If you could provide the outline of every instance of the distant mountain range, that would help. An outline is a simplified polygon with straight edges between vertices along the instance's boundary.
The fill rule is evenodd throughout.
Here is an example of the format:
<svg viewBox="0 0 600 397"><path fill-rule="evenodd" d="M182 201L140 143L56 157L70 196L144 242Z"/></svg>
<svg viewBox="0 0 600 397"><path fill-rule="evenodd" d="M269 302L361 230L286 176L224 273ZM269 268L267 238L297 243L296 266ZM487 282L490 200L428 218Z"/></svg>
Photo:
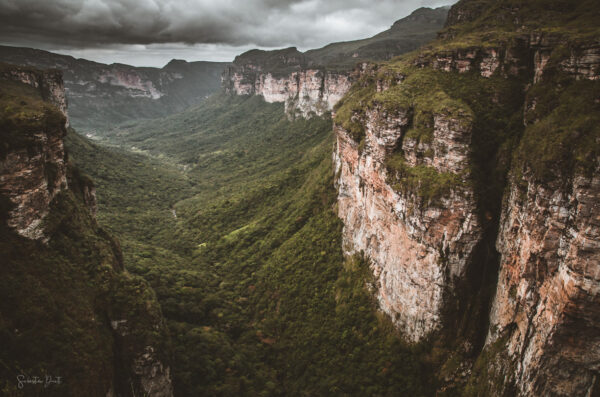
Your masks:
<svg viewBox="0 0 600 397"><path fill-rule="evenodd" d="M0 46L0 61L12 64L30 66L42 69L58 69L62 71L69 104L69 115L73 126L80 131L101 130L132 119L156 118L177 112L199 102L220 88L220 73L228 63L216 62L188 62L181 60L172 60L164 68L138 67L121 64L113 64L109 65L35 49L4 46Z"/></svg>
<svg viewBox="0 0 600 397"><path fill-rule="evenodd" d="M250 64L258 66L263 70L278 74L287 74L295 70L306 68L320 68L340 72L348 71L354 68L358 63L368 61L385 61L402 54L416 49L435 38L438 31L444 27L449 8L444 6L436 9L426 8L420 8L408 16L395 22L391 28L372 37L364 39L352 41L331 43L321 48L302 52L298 51L296 47L270 51L254 49L237 56L234 61L234 67L239 67Z"/></svg>

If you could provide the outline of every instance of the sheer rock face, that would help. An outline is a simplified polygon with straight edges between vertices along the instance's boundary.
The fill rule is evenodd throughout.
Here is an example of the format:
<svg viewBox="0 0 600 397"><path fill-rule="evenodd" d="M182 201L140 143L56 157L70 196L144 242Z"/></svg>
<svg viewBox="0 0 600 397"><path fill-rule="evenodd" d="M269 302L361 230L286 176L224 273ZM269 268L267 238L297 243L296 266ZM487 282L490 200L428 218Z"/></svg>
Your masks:
<svg viewBox="0 0 600 397"><path fill-rule="evenodd" d="M27 70L16 68L3 71L0 78L22 82L38 89L42 98L54 104L64 116L55 123L46 120L52 116L40 115L44 123L33 123L39 126L36 131L23 132L31 140L30 144L9 148L4 159L0 159L0 192L11 200L13 207L9 214L8 225L21 235L31 239L45 239L42 222L49 211L50 202L62 190L67 188L66 167L63 139L66 133L67 117L66 102L63 83L60 72Z"/></svg>
<svg viewBox="0 0 600 397"><path fill-rule="evenodd" d="M600 358L600 208L597 201L600 195L599 168L592 177L572 175L566 185L555 182L546 186L526 175L523 181L512 180L502 209L500 227L496 245L501 257L498 283L490 315L490 325L486 342L487 348L507 340L505 360L493 361L489 364L490 372L504 375L504 387L513 383L520 395L589 395L597 383ZM557 71L578 80L598 80L600 68L600 46L593 44L573 46L555 37L533 33L522 37L513 48L476 48L449 52L417 60L417 64L447 71L465 72L476 70L486 78L498 71L505 77L520 76L532 77L533 85L542 81L553 52L560 45L567 49L563 61L558 62ZM525 104L525 115L536 106L534 102Z"/></svg>
<svg viewBox="0 0 600 397"><path fill-rule="evenodd" d="M583 47L577 51L572 51L568 59L562 62L561 65L562 70L569 73L579 79L583 78L592 80L596 80L600 78L600 44Z"/></svg>
<svg viewBox="0 0 600 397"><path fill-rule="evenodd" d="M513 183L503 212L497 246L501 256L501 267L496 295L490 317L490 327L487 343L492 344L502 336L508 336L506 351L514 366L514 380L523 395L585 395L594 384L600 360L600 241L600 176L598 167L592 177L575 176L567 186L543 186L526 177L525 188Z"/></svg>
<svg viewBox="0 0 600 397"><path fill-rule="evenodd" d="M118 65L106 68L99 73L97 80L99 83L106 84L123 89L129 96L133 97L148 98L156 100L165 95L148 76L138 73L130 67ZM183 75L177 74L171 74L164 72L160 74L159 83L165 82L165 85L176 79L181 79Z"/></svg>
<svg viewBox="0 0 600 397"><path fill-rule="evenodd" d="M140 354L134 362L133 367L134 373L139 377L142 390L146 395L154 397L169 397L173 396L173 390L171 382L169 367L164 367L160 360L158 360L152 346L147 346L144 352Z"/></svg>
<svg viewBox="0 0 600 397"><path fill-rule="evenodd" d="M539 82L550 58L551 53L558 45L564 45L569 48L569 55L560 64L559 70L579 79L595 80L599 78L600 68L600 45L596 44L579 47L569 47L569 43L562 42L559 38L538 33L531 33L516 37L510 46L486 47L474 47L443 51L439 51L434 54L423 55L415 58L414 65L420 67L430 67L448 72L455 71L461 73L476 71L483 77L489 77L498 71L505 77L534 74L533 83ZM529 63L533 57L533 66Z"/></svg>
<svg viewBox="0 0 600 397"><path fill-rule="evenodd" d="M26 146L13 147L0 162L0 191L11 200L14 206L6 223L22 236L32 239L46 241L42 224L49 210L50 203L61 190L69 187L64 145L64 139L68 122L67 103L61 73L57 71L42 71L15 67L0 72L0 78L19 82L30 85L38 90L42 99L53 104L64 116L63 120L50 121L51 116L39 115L45 121L34 131L23 132L30 141ZM97 210L95 186L87 179L81 188L85 203L93 215Z"/></svg>
<svg viewBox="0 0 600 397"><path fill-rule="evenodd" d="M130 321L126 319L111 320L111 326L119 345L123 347L124 352L118 352L126 357L130 358L130 362L123 363L125 366L131 368L131 373L134 377L133 382L142 394L153 397L173 397L173 389L171 381L170 367L164 365L159 358L155 347L150 345L140 348L136 348L132 351L128 351L129 347L136 345L135 341L130 340L132 332L130 328ZM155 330L159 330L164 327L160 318L152 318L153 323L152 325ZM145 315L152 317L150 309Z"/></svg>
<svg viewBox="0 0 600 397"><path fill-rule="evenodd" d="M34 149L20 148L7 154L6 158L0 162L0 192L11 200L14 206L9 214L8 225L22 236L32 239L45 239L42 222L49 211L50 201L63 189L67 188L66 169L63 141L65 130L63 126L55 126L53 130L41 131L34 135L35 143Z"/></svg>
<svg viewBox="0 0 600 397"><path fill-rule="evenodd" d="M443 326L442 312L448 296L453 295L456 282L464 277L467 262L480 236L480 226L475 213L475 202L471 188L457 188L434 204L425 204L413 193L396 191L388 182L388 171L383 160L400 142L407 163L432 165L440 172L460 173L466 170L466 149L470 141L470 126L442 115L435 115L434 139L431 145L434 149L433 159L424 159L416 153L423 150L411 140L402 138L410 122L407 111L391 116L379 108L367 112L365 146L361 153L357 144L342 127L335 125L336 141L334 156L338 194L338 214L344 223L343 236L345 254L364 253L369 260L377 282L377 295L380 305L410 341L416 342ZM447 149L438 150L442 145Z"/></svg>
<svg viewBox="0 0 600 397"><path fill-rule="evenodd" d="M508 388L514 384L517 394L525 396L534 395L585 396L597 392L600 357L600 207L600 169L596 158L596 169L592 176L568 175L559 181L541 183L526 171L523 180L510 179L504 200L496 246L501 257L497 287L489 317L490 322L485 346L491 351L501 351L485 366L496 376L495 395L512 395ZM476 71L486 78L497 72L503 77L526 76L532 84L542 83L552 57L562 56L553 70L578 80L597 80L600 75L600 46L596 43L574 44L558 37L534 32L516 39L512 47L460 49L416 58L415 65L462 73ZM535 109L535 100L524 104L525 124L529 112ZM564 48L564 54L555 55L558 47ZM461 19L461 14L451 17Z"/></svg>
<svg viewBox="0 0 600 397"><path fill-rule="evenodd" d="M490 327L480 331L487 333L482 366L486 368L486 381L494 383L489 395L536 395L585 396L597 393L600 382L600 240L600 167L596 158L596 170L590 175L567 175L559 181L541 184L524 169L524 180L510 179L504 196L496 245L500 257L498 283L489 316ZM475 212L474 193L467 188L454 190L437 203L423 203L413 194L395 189L385 164L385 156L400 147L407 166L427 165L441 172L459 173L465 170L470 143L468 128L458 120L436 115L433 139L427 144L405 135L408 114L389 115L376 109L367 111L364 124L366 135L364 144L359 145L340 125L335 125L336 142L334 154L339 215L344 223L344 251L348 254L364 252L378 281L377 295L382 309L389 314L409 341L418 341L431 332L444 327L442 308L452 300L452 290L468 266L476 266L470 255L483 233ZM522 82L525 92L556 73L578 80L598 80L600 68L600 46L596 43L571 42L566 37L533 32L520 35L511 42L496 46L471 47L422 53L411 60L413 66L457 73L475 72L484 77L498 76ZM524 124L538 122L532 119L536 98L523 103ZM473 8L450 16L460 22L472 20L480 10ZM377 92L385 91L388 87L377 80ZM451 28L444 37L453 38Z"/></svg>
<svg viewBox="0 0 600 397"><path fill-rule="evenodd" d="M297 113L305 117L310 117L312 112L319 116L332 109L334 105L340 100L349 89L351 84L350 77L346 74L341 74L326 72L315 69L298 70L282 76L278 76L268 72L262 72L260 66L246 65L242 68L236 67L230 67L223 76L223 82L226 92L241 95L261 95L267 103L284 102L286 113L293 115Z"/></svg>

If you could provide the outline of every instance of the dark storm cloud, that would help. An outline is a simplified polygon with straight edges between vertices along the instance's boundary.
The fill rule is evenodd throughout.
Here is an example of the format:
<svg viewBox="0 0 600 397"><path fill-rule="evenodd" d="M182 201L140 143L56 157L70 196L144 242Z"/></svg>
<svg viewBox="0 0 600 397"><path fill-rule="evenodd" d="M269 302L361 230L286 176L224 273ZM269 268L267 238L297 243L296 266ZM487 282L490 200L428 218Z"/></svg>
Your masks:
<svg viewBox="0 0 600 397"><path fill-rule="evenodd" d="M335 41L364 37L387 27L395 20L422 6L436 6L447 4L453 0L230 0L0 0L0 35L2 42L17 45L28 45L37 44L45 47L52 46L69 49L88 48L104 48L119 45L182 43L189 44L220 44L234 46L255 45L265 47L275 47L293 44L299 47L312 47Z"/></svg>

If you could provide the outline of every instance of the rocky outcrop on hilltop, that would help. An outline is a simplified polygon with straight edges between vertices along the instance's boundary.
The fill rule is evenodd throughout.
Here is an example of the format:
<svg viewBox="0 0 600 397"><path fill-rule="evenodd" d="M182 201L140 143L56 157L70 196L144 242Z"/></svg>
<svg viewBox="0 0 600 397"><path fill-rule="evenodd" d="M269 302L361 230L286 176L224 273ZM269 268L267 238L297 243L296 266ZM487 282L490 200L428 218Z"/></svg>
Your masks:
<svg viewBox="0 0 600 397"><path fill-rule="evenodd" d="M156 297L146 282L125 272L119 243L97 225L94 215L97 207L93 182L68 163L63 141L67 131L66 103L60 72L3 65L0 74L0 249L3 254L3 264L0 270L0 360L4 364L0 370L0 387L6 395L56 395L173 396L168 359L166 327ZM29 385L27 390L13 381L20 374L43 379L60 377L63 381L50 391L42 385Z"/></svg>
<svg viewBox="0 0 600 397"><path fill-rule="evenodd" d="M572 7L560 2L549 2L543 10L533 2L512 8L502 2L463 0L451 9L448 26L440 35L440 39L407 59L364 68L349 92L335 108L335 160L339 216L344 222L344 252L365 255L378 282L375 296L409 341L427 340L429 335L448 342L463 360L460 365L443 365L444 379L440 391L454 390L470 395L593 395L598 392L600 313L597 309L600 289L598 210L600 141L599 74L600 68L596 26L583 4ZM448 375L451 366L463 372L459 375Z"/></svg>
<svg viewBox="0 0 600 397"><path fill-rule="evenodd" d="M4 143L0 163L0 180L2 184L0 192L11 200L14 207L9 213L8 224L20 235L33 239L45 239L42 221L49 212L50 203L59 192L67 188L65 153L63 139L66 133L67 118L66 113L66 104L62 79L59 72L41 72L36 70L3 66L0 72L0 79L6 87L2 89L2 100L12 114L6 114L2 128L7 138ZM14 86L24 91L22 97L9 91ZM10 104L17 104L20 100L25 111L21 113ZM33 97L30 105L25 101L28 97ZM56 106L49 106L43 101L48 101ZM26 135L22 131L27 130Z"/></svg>
<svg viewBox="0 0 600 397"><path fill-rule="evenodd" d="M55 105L66 118L66 126L70 125L67 112L67 102L64 84L61 72L57 70L34 70L26 68L19 68L12 66L4 65L0 67L0 79L7 80L18 81L29 85L38 90L43 100L48 101Z"/></svg>

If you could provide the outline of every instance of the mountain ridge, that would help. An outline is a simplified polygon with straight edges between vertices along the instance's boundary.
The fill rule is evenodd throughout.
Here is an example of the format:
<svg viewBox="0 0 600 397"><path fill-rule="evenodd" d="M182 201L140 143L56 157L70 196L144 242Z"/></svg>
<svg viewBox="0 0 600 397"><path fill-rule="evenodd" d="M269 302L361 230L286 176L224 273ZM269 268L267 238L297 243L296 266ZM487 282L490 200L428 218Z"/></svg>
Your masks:
<svg viewBox="0 0 600 397"><path fill-rule="evenodd" d="M144 67L136 67L120 63L106 64L31 48L0 46L0 61L43 69L57 69L63 72L67 94L70 104L70 117L75 128L81 131L102 131L128 120L159 117L180 111L205 99L205 97L219 90L219 77L222 70L228 63L199 61L189 62L173 59L162 68Z"/></svg>
<svg viewBox="0 0 600 397"><path fill-rule="evenodd" d="M284 102L286 114L292 117L309 117L313 114L319 116L333 109L333 107L349 89L355 75L354 71L355 67L367 61L387 60L393 57L416 49L435 37L438 30L443 27L448 9L443 7L435 9L422 8L395 23L391 28L370 38L362 40L330 44L320 49L301 52L295 47L269 51L254 49L241 54L234 59L233 64L224 71L222 78L223 86L226 92L239 95L262 95L267 102Z"/></svg>

